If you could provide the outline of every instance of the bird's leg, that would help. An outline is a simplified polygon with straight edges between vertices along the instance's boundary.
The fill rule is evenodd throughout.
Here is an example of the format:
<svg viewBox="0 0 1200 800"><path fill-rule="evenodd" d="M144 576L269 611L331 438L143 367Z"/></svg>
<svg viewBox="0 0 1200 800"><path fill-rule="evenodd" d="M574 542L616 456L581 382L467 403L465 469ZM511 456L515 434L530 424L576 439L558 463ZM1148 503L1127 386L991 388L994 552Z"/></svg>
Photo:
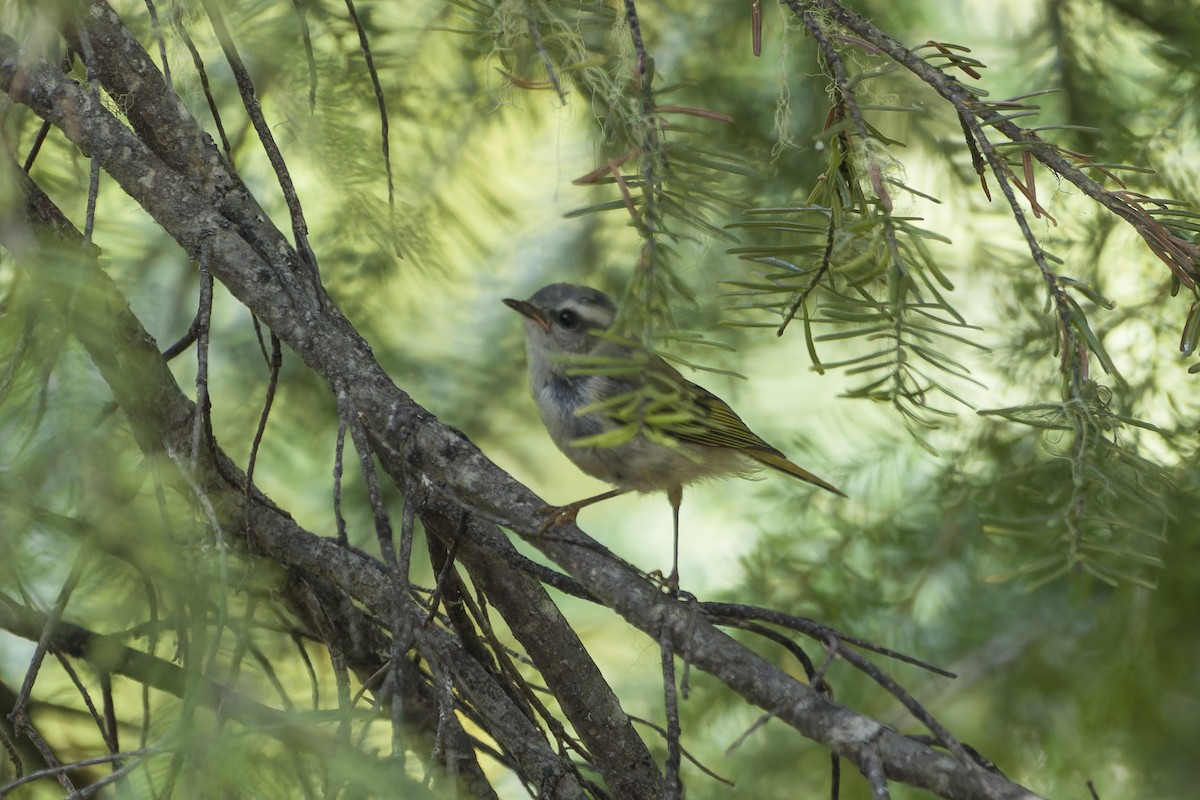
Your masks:
<svg viewBox="0 0 1200 800"><path fill-rule="evenodd" d="M667 495L672 508L673 516L673 555L672 570L665 583L668 594L674 595L678 593L679 581L678 563L679 559L679 519L682 494L682 486L675 486L668 490Z"/></svg>
<svg viewBox="0 0 1200 800"><path fill-rule="evenodd" d="M547 505L540 508L534 513L541 515L550 515L543 521L538 533L543 533L550 528L562 524L573 522L581 509L585 507L626 493L628 489L614 489L598 495L560 507Z"/></svg>

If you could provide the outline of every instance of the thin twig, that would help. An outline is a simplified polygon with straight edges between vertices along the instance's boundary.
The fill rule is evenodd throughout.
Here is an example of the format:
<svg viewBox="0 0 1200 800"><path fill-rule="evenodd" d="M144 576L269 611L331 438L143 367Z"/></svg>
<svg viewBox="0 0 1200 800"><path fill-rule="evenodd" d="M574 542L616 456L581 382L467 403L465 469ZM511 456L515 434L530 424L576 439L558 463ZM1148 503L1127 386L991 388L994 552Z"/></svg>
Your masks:
<svg viewBox="0 0 1200 800"><path fill-rule="evenodd" d="M757 620L792 629L823 642L832 637L841 642L883 655L889 658L911 664L944 677L955 678L955 674L932 664L804 618L746 604L730 603L702 602L697 605L703 611L713 617L716 624L733 624L742 620Z"/></svg>
<svg viewBox="0 0 1200 800"><path fill-rule="evenodd" d="M686 759L706 775L716 781L730 787L736 786L735 782L720 775L707 767L685 748L681 747L682 757ZM666 740L667 732L665 728L651 721L629 714L629 719L633 722L652 729Z"/></svg>
<svg viewBox="0 0 1200 800"><path fill-rule="evenodd" d="M144 0L150 19L155 38L159 48L162 74L166 84L173 92L174 89L164 37L153 0Z"/></svg>
<svg viewBox="0 0 1200 800"><path fill-rule="evenodd" d="M197 372L195 380L197 413L194 415L190 455L191 466L194 471L200 462L201 451L207 452L212 433L211 420L211 401L208 384L208 369L209 341L213 296L213 278L207 263L207 258L202 257L199 262L199 287L198 310L195 323L197 335Z"/></svg>
<svg viewBox="0 0 1200 800"><path fill-rule="evenodd" d="M12 766L13 774L16 779L20 779L24 777L24 764L19 752L15 744L2 727L0 729L0 746L2 746ZM0 786L0 797L4 796L8 790L7 786Z"/></svg>
<svg viewBox="0 0 1200 800"><path fill-rule="evenodd" d="M270 337L272 349L268 363L269 379L259 420L253 440L246 471L246 481L245 492L248 499L252 496L253 479L259 450L276 393L282 362L282 354L281 343L277 336L272 332ZM247 514L249 514L249 504L247 504Z"/></svg>
<svg viewBox="0 0 1200 800"><path fill-rule="evenodd" d="M316 295L322 303L327 302L320 281L317 259L309 244L307 225L299 199L285 162L259 104L251 78L239 54L216 0L201 0L233 73L244 106L274 170L290 215L296 252L304 266L309 270Z"/></svg>
<svg viewBox="0 0 1200 800"><path fill-rule="evenodd" d="M408 579L410 575L415 523L418 502L416 496L416 490L410 487L404 494L401 515L401 538L398 557L398 573Z"/></svg>
<svg viewBox="0 0 1200 800"><path fill-rule="evenodd" d="M955 737L902 687L873 664L854 651L844 648L838 648L838 656L842 658L864 673L899 700L912 715L932 732L961 763L973 767L978 766L978 762L968 753Z"/></svg>
<svg viewBox="0 0 1200 800"><path fill-rule="evenodd" d="M674 663L674 644L669 636L663 635L659 640L661 658L666 726L667 757L665 766L664 787L663 797L669 800L677 800L682 797L683 789L680 777L681 755L680 737L681 733Z"/></svg>
<svg viewBox="0 0 1200 800"><path fill-rule="evenodd" d="M453 572L453 567L460 540L456 537L445 550L444 560L439 570L434 592L430 599L428 612L424 624L427 628L437 616L438 609L449 589L452 579L456 577Z"/></svg>
<svg viewBox="0 0 1200 800"><path fill-rule="evenodd" d="M107 723L110 709L106 707L104 715L97 709L90 693L85 686L68 658L62 652L55 652L55 656L60 665L78 692L89 714L99 730L106 746L112 753L119 749L116 743L116 739L109 737L113 732ZM111 692L106 700L111 703Z"/></svg>
<svg viewBox="0 0 1200 800"><path fill-rule="evenodd" d="M404 691L405 681L410 680L411 667L405 655L414 644L415 636L411 630L393 631L392 648L387 680L391 690L391 700L390 705L392 733L392 755L397 761L398 768L402 771L405 765L405 755L406 749L403 742L403 736L405 728Z"/></svg>
<svg viewBox="0 0 1200 800"><path fill-rule="evenodd" d="M342 493L344 469L344 453L347 422L344 415L339 414L335 450L335 456L333 468L333 506L337 535L337 540L340 546L344 548L348 546L348 535L346 522L342 509Z"/></svg>
<svg viewBox="0 0 1200 800"><path fill-rule="evenodd" d="M776 718L779 712L779 709L773 709L762 714L744 731L731 742L724 751L726 756L733 754L752 734L761 728L772 719Z"/></svg>
<svg viewBox="0 0 1200 800"><path fill-rule="evenodd" d="M830 269L837 228L835 217L830 213L826 228L826 241L820 265L807 285L798 295L785 314L783 319L776 332L777 336L782 337L787 327L794 318L797 312L820 283Z"/></svg>
<svg viewBox="0 0 1200 800"><path fill-rule="evenodd" d="M357 14L353 0L344 0L359 37L360 46L374 90L378 106L381 126L381 148L385 167L389 209L395 210L392 166L390 158L389 121L386 101L375 65L367 34Z"/></svg>
<svg viewBox="0 0 1200 800"><path fill-rule="evenodd" d="M111 752L117 752L120 748L118 723L112 689L112 677L110 672L103 670L98 677L100 683L103 706L103 716L104 738ZM114 762L115 768L120 769L120 762Z"/></svg>
<svg viewBox="0 0 1200 800"><path fill-rule="evenodd" d="M169 361L181 354L197 340L199 320L198 313L194 318L187 332L178 340L163 351L163 356L164 360Z"/></svg>
<svg viewBox="0 0 1200 800"><path fill-rule="evenodd" d="M398 566L393 537L392 525L383 500L382 491L367 437L354 409L347 404L340 404L339 414L344 416L357 452L359 456L360 467L368 495L368 499L373 513L375 531L383 560L394 572ZM408 576L396 575L399 580L406 582ZM346 393L338 391L339 398L345 397Z"/></svg>
<svg viewBox="0 0 1200 800"><path fill-rule="evenodd" d="M59 762L48 745L32 725L26 707L45 655L49 651L51 638L64 613L67 604L87 564L92 558L93 540L90 536L75 558L66 580L60 590L54 606L46 618L20 690L8 716L12 722L14 731L22 733L33 742L48 766L52 768L59 766ZM72 793L75 789L66 772L59 772L56 777L65 790Z"/></svg>
<svg viewBox="0 0 1200 800"><path fill-rule="evenodd" d="M527 24L531 39L543 63L550 81L560 101L565 104L565 93L555 69L554 64L547 51L534 15L535 4L525 4Z"/></svg>
<svg viewBox="0 0 1200 800"><path fill-rule="evenodd" d="M93 143L89 160L89 183L85 215L84 238L85 247L91 245L94 231L96 207L100 174L100 162L95 156L95 148ZM97 104L99 104L99 83L95 61L95 56L92 50L90 36L85 27L80 27L79 38L89 89Z"/></svg>
<svg viewBox="0 0 1200 800"><path fill-rule="evenodd" d="M234 160L232 150L208 77L204 62L187 29L178 15L172 15L175 29L185 44L192 59L193 67L196 71L211 115L218 133L226 159L232 167Z"/></svg>
<svg viewBox="0 0 1200 800"><path fill-rule="evenodd" d="M58 765L33 772L26 775L17 775L14 780L0 786L0 797L6 797L22 786L40 779L50 777L58 777L66 771L123 761L161 752L161 748L141 748L136 750L124 752L118 752Z"/></svg>
<svg viewBox="0 0 1200 800"><path fill-rule="evenodd" d="M49 121L43 121L39 127L38 131L35 136L22 168L28 174L32 168L38 154L52 126Z"/></svg>
<svg viewBox="0 0 1200 800"><path fill-rule="evenodd" d="M299 23L302 41L304 45L308 70L310 114L315 112L318 77L311 36L306 13L306 4L301 0L292 0L292 4Z"/></svg>

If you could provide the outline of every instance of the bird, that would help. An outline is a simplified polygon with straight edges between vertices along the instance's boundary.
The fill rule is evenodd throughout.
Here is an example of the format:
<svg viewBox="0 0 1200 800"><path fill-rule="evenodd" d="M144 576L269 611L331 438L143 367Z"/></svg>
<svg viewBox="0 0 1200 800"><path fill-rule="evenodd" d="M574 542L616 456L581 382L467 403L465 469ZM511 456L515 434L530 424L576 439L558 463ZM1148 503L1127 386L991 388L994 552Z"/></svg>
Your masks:
<svg viewBox="0 0 1200 800"><path fill-rule="evenodd" d="M684 377L664 359L610 333L618 309L611 297L591 287L553 282L524 300L505 298L502 302L523 316L530 388L546 429L557 447L582 471L613 486L612 490L561 507L547 506L539 511L551 512L542 529L572 521L583 507L629 492L665 492L672 508L674 533L672 570L665 583L669 590L678 589L679 517L683 486L707 479L732 475L746 476L764 465L845 498L838 488L795 464L751 430L725 401Z"/></svg>

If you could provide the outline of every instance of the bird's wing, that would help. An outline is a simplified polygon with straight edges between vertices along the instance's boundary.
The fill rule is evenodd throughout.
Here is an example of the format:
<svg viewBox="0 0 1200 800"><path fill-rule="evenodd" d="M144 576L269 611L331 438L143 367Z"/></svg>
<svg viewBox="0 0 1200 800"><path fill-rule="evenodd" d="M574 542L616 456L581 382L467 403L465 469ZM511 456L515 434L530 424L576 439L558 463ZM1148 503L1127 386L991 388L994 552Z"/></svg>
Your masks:
<svg viewBox="0 0 1200 800"><path fill-rule="evenodd" d="M758 462L844 497L844 493L824 480L793 463L782 453L753 432L727 403L704 388L685 379L670 365L663 362L653 366L658 371L667 370L670 381L678 385L680 391L696 412L690 419L664 427L664 431L679 441L708 446L734 448Z"/></svg>
<svg viewBox="0 0 1200 800"><path fill-rule="evenodd" d="M782 457L782 453L756 435L727 403L706 389L685 379L676 369L660 358L655 357L648 366L647 373L665 387L678 393L679 404L686 412L681 420L662 425L664 431L680 441L709 446L758 451Z"/></svg>
<svg viewBox="0 0 1200 800"><path fill-rule="evenodd" d="M782 456L781 452L774 448L753 432L727 403L699 385L685 381L684 389L692 403L700 413L700 421L690 426L684 424L681 431L675 435L682 440L704 445L758 451Z"/></svg>

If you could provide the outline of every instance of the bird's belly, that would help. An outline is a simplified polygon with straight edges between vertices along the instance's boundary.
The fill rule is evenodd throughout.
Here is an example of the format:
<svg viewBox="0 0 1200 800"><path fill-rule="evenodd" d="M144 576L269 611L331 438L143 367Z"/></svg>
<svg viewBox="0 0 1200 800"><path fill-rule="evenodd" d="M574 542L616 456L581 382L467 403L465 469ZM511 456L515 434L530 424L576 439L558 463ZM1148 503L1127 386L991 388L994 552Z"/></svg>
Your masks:
<svg viewBox="0 0 1200 800"><path fill-rule="evenodd" d="M584 472L620 488L641 492L663 491L713 477L746 472L748 466L746 460L734 451L727 449L682 445L677 449L658 444L639 436L630 442L612 447L575 448L568 445L560 449Z"/></svg>

